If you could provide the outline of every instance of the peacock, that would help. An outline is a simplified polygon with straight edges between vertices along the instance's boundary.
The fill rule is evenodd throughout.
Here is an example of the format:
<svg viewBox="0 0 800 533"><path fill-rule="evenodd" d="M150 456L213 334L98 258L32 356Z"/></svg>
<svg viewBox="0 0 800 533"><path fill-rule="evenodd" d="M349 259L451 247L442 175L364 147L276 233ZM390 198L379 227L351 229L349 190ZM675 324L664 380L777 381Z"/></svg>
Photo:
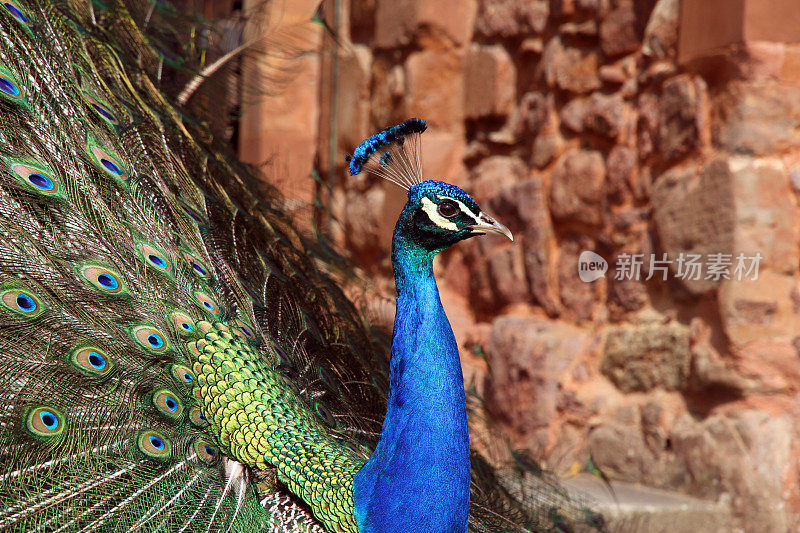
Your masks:
<svg viewBox="0 0 800 533"><path fill-rule="evenodd" d="M351 173L369 172L403 187L408 197L393 233L392 260L397 291L397 310L388 358L386 338L368 324L337 283L348 269L326 243L298 231L281 210L278 191L266 190L177 100L165 83L167 68L189 68L163 43L170 21L183 15L163 0L3 0L0 4L0 364L0 531L331 532L566 530L576 522L598 525L598 517L549 485L546 501L526 499L524 490L511 489L483 459L470 451L463 381L456 342L440 301L432 266L434 255L463 240L489 233L513 238L508 229L484 212L466 191L441 181L423 179L419 154L425 121L414 118L370 137L355 149L348 165Z"/></svg>

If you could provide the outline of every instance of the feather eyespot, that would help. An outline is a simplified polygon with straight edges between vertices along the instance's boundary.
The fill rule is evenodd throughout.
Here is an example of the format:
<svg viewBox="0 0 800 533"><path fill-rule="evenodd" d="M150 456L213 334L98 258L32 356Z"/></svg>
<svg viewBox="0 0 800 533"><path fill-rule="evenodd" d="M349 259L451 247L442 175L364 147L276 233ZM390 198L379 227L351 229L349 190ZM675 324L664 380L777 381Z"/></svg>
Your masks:
<svg viewBox="0 0 800 533"><path fill-rule="evenodd" d="M106 273L98 275L98 284L110 290L118 289L120 285L116 277Z"/></svg>
<svg viewBox="0 0 800 533"><path fill-rule="evenodd" d="M203 279L209 279L211 276L209 270L202 261L197 258L191 254L184 252L183 254L184 258L189 264L192 269L193 273L197 275Z"/></svg>
<svg viewBox="0 0 800 533"><path fill-rule="evenodd" d="M219 456L219 452L215 446L204 440L199 439L194 442L194 450L200 460L207 465L211 465L217 462Z"/></svg>
<svg viewBox="0 0 800 533"><path fill-rule="evenodd" d="M108 105L100 102L96 99L88 94L84 92L84 98L91 109L106 122L114 126L120 125L116 116L110 109Z"/></svg>
<svg viewBox="0 0 800 533"><path fill-rule="evenodd" d="M189 417L190 422L194 425L198 427L204 427L207 423L206 419L199 407L195 407L190 410Z"/></svg>
<svg viewBox="0 0 800 533"><path fill-rule="evenodd" d="M11 168L15 175L18 176L19 180L29 191L50 196L56 195L60 190L59 181L54 177L52 173L39 168L22 164L13 164Z"/></svg>
<svg viewBox="0 0 800 533"><path fill-rule="evenodd" d="M26 318L36 318L44 311L44 307L35 295L28 291L20 289L8 289L0 293L0 302L9 310Z"/></svg>
<svg viewBox="0 0 800 533"><path fill-rule="evenodd" d="M282 348L278 346L273 344L273 349L277 355L279 364L290 368L294 367L294 362L291 357L290 358Z"/></svg>
<svg viewBox="0 0 800 533"><path fill-rule="evenodd" d="M59 421L57 417L50 411L43 410L39 412L39 419L43 425L47 429L51 430L55 430L59 425Z"/></svg>
<svg viewBox="0 0 800 533"><path fill-rule="evenodd" d="M19 95L21 91L18 86L9 79L0 75L0 91L9 96L15 97Z"/></svg>
<svg viewBox="0 0 800 533"><path fill-rule="evenodd" d="M8 99L17 102L25 97L25 91L19 83L11 73L0 64L0 96Z"/></svg>
<svg viewBox="0 0 800 533"><path fill-rule="evenodd" d="M63 433L66 424L64 416L59 410L51 407L41 406L28 410L25 421L25 427L32 436L40 438L51 438L59 436Z"/></svg>
<svg viewBox="0 0 800 533"><path fill-rule="evenodd" d="M28 177L28 181L37 188L46 191L50 191L56 186L53 180L47 176L41 173L31 173Z"/></svg>
<svg viewBox="0 0 800 533"><path fill-rule="evenodd" d="M187 336L195 334L196 328L194 319L189 315L182 311L173 311L169 317L179 335Z"/></svg>
<svg viewBox="0 0 800 533"><path fill-rule="evenodd" d="M301 390L297 384L286 376L280 375L279 377L281 382L286 386L286 388L290 390L300 397L301 393Z"/></svg>
<svg viewBox="0 0 800 533"><path fill-rule="evenodd" d="M190 262L193 269L197 272L198 272L201 277L208 277L208 273L206 269L199 265L199 263L194 262Z"/></svg>
<svg viewBox="0 0 800 533"><path fill-rule="evenodd" d="M358 445L348 441L346 441L345 444L346 447L360 457L365 459L369 459L369 454L365 453L365 451Z"/></svg>
<svg viewBox="0 0 800 533"><path fill-rule="evenodd" d="M236 319L231 330L235 334L239 337L248 340L253 341L255 340L255 336L251 327L240 319Z"/></svg>
<svg viewBox="0 0 800 533"><path fill-rule="evenodd" d="M120 178L123 174L123 172L118 165L109 159L103 158L99 160L105 169L106 168L110 172L116 176Z"/></svg>
<svg viewBox="0 0 800 533"><path fill-rule="evenodd" d="M91 104L94 109L105 119L109 122L116 123L116 117L108 110L99 104L92 102Z"/></svg>
<svg viewBox="0 0 800 533"><path fill-rule="evenodd" d="M438 204L437 209L438 214L446 218L451 218L457 215L460 211L460 209L456 202L449 200L445 200Z"/></svg>
<svg viewBox="0 0 800 533"><path fill-rule="evenodd" d="M107 368L107 362L103 356L97 352L93 351L88 354L87 359L90 365L94 368L98 370L102 370Z"/></svg>
<svg viewBox="0 0 800 533"><path fill-rule="evenodd" d="M184 365L177 364L173 364L170 368L170 372L174 379L178 382L182 384L192 384L195 380L195 376L191 369Z"/></svg>
<svg viewBox="0 0 800 533"><path fill-rule="evenodd" d="M164 341L162 337L156 333L151 333L148 337L148 341L151 346L156 349L160 348L164 345Z"/></svg>
<svg viewBox="0 0 800 533"><path fill-rule="evenodd" d="M327 425L332 428L335 428L337 424L335 419L328 409L324 407L321 403L317 402L314 405L315 411L319 418Z"/></svg>
<svg viewBox="0 0 800 533"><path fill-rule="evenodd" d="M203 215L196 209L188 204L185 200L181 198L176 196L176 200L182 211L193 221L198 224L202 224L205 223L205 219Z"/></svg>
<svg viewBox="0 0 800 533"><path fill-rule="evenodd" d="M169 346L168 338L158 329L148 326L136 326L132 332L135 340L146 349L152 352L158 353L162 353L168 350Z"/></svg>
<svg viewBox="0 0 800 533"><path fill-rule="evenodd" d="M175 420L180 419L183 414L183 405L179 398L172 392L166 389L161 389L153 393L152 400L153 406L166 417Z"/></svg>
<svg viewBox="0 0 800 533"><path fill-rule="evenodd" d="M125 182L129 179L129 175L118 156L107 151L94 144L90 144L88 151L95 166L100 170L106 174L121 182Z"/></svg>
<svg viewBox="0 0 800 533"><path fill-rule="evenodd" d="M90 283L95 288L104 293L115 295L119 295L127 292L126 287L119 273L115 271L99 265L86 264L81 266L80 273L84 279Z"/></svg>
<svg viewBox="0 0 800 533"><path fill-rule="evenodd" d="M30 24L30 19L23 9L14 2L7 0L3 2L3 6L11 15L11 16L24 25L29 26Z"/></svg>
<svg viewBox="0 0 800 533"><path fill-rule="evenodd" d="M70 357L70 363L73 367L86 376L95 378L107 376L114 367L114 363L106 352L96 347L83 347L74 351Z"/></svg>
<svg viewBox="0 0 800 533"><path fill-rule="evenodd" d="M220 310L218 305L210 296L203 292L199 291L194 293L194 297L198 305L206 311L214 315L218 315Z"/></svg>
<svg viewBox="0 0 800 533"><path fill-rule="evenodd" d="M15 302L20 311L27 312L34 312L37 307L35 300L29 295L22 293L18 293L15 298Z"/></svg>
<svg viewBox="0 0 800 533"><path fill-rule="evenodd" d="M147 430L140 433L136 440L138 449L146 456L158 460L164 460L170 457L172 449L172 444L164 435L154 430Z"/></svg>
<svg viewBox="0 0 800 533"><path fill-rule="evenodd" d="M140 244L137 248L148 265L166 274L170 274L172 270L172 264L164 253L149 245L145 244Z"/></svg>

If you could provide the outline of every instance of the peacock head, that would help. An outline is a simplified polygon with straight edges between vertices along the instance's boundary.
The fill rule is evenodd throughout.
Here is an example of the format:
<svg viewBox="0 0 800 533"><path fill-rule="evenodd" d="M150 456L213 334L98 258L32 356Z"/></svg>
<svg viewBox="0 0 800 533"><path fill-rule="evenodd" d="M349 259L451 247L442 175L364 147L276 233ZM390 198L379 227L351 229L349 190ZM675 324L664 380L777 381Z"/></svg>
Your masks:
<svg viewBox="0 0 800 533"><path fill-rule="evenodd" d="M406 239L431 252L441 251L458 242L475 236L490 233L504 235L513 241L513 236L509 229L481 210L476 201L467 193L459 187L441 181L427 180L409 187L408 198L395 230L395 235L400 234Z"/></svg>
<svg viewBox="0 0 800 533"><path fill-rule="evenodd" d="M392 182L408 191L408 200L401 214L395 229L395 239L434 254L439 252L462 240L478 235L492 233L504 235L513 241L512 233L503 225L482 211L475 200L461 188L441 181L431 180L422 181L420 135L428 128L424 120L413 118L398 125L386 129L365 140L357 147L349 161L351 175L366 171Z"/></svg>

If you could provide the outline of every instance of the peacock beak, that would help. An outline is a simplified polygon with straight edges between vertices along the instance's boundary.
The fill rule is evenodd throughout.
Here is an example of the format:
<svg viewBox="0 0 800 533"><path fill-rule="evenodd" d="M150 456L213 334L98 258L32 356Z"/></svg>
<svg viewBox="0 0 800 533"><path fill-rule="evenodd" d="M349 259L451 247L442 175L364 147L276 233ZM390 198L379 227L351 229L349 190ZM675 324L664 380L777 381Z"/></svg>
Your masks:
<svg viewBox="0 0 800 533"><path fill-rule="evenodd" d="M481 212L479 215L480 224L468 226L468 228L475 232L484 234L489 233L493 233L506 236L513 242L513 235L508 228L485 213Z"/></svg>

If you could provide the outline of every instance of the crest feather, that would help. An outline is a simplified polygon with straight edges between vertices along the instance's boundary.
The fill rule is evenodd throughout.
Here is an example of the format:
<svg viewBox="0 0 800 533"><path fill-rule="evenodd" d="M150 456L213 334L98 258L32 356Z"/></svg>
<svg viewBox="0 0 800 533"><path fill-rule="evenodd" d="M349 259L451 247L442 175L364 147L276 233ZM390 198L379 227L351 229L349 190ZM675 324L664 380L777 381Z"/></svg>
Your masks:
<svg viewBox="0 0 800 533"><path fill-rule="evenodd" d="M428 128L426 123L423 119L412 118L402 123L384 130L363 141L355 150L353 155L349 160L349 168L351 176L366 171L392 182L408 191L412 186L422 182L421 159L421 148L420 135Z"/></svg>

